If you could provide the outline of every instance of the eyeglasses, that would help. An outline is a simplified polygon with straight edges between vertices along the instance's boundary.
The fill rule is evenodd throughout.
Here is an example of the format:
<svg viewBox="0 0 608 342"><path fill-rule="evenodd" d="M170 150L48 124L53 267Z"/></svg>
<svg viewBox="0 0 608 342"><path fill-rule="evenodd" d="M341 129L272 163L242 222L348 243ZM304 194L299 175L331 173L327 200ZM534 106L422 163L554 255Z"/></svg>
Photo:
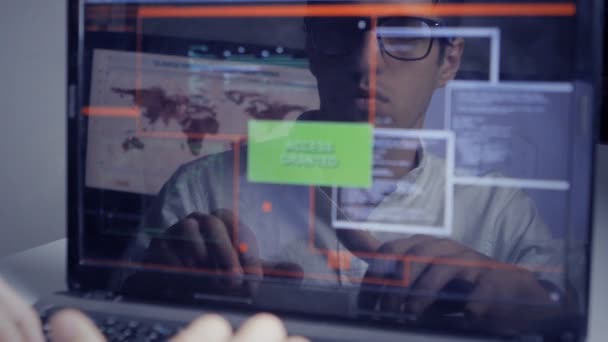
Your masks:
<svg viewBox="0 0 608 342"><path fill-rule="evenodd" d="M393 58L406 61L414 61L423 59L429 55L434 39L432 32L434 28L441 26L440 22L431 19L415 17L386 17L377 19L376 34L381 51ZM346 56L358 50L363 45L365 33L371 29L370 20L362 18L358 19L348 18L307 18L304 23L311 45L315 52L331 57ZM441 38L441 42L450 44L449 39ZM387 34L382 33L386 28Z"/></svg>

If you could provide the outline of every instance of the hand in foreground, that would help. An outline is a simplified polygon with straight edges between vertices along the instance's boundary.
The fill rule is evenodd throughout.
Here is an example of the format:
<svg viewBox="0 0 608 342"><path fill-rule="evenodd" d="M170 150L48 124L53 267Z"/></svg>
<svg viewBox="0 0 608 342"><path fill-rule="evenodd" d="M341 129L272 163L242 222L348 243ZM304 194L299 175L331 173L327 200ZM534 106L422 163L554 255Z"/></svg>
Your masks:
<svg viewBox="0 0 608 342"><path fill-rule="evenodd" d="M308 340L302 337L288 337L282 322L275 316L268 314L257 314L245 322L236 333L233 333L231 326L225 319L218 315L205 315L195 320L185 329L169 341L173 342L245 342L254 341L277 342L307 342ZM53 341L64 342L80 341L93 342L101 342L106 340L90 320L80 312L68 309L58 313L51 318L51 329L53 336Z"/></svg>
<svg viewBox="0 0 608 342"><path fill-rule="evenodd" d="M239 342L256 341L279 342L305 342L309 340L301 337L288 337L285 328L279 319L269 314L258 314L245 322L234 335L228 322L218 315L207 315L197 319L171 340L175 342ZM33 308L24 301L0 278L0 342L44 342L41 326L41 322ZM104 337L91 320L76 310L66 309L52 316L50 320L50 328L53 341L64 342L92 342L105 341Z"/></svg>

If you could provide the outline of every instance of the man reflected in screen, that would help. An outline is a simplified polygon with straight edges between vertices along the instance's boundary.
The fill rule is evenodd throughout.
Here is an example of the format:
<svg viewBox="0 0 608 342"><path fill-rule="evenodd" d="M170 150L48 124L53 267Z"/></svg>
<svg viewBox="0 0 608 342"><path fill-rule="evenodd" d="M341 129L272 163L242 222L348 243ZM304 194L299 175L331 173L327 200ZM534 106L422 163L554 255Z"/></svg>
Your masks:
<svg viewBox="0 0 608 342"><path fill-rule="evenodd" d="M337 229L331 226L328 212L333 203L328 189L314 188L316 203L314 239L316 247L349 260L348 270L328 266L328 254L311 252L309 241L309 188L304 186L252 183L247 181L247 149L243 143L239 163L235 164L233 151L202 158L182 166L165 184L144 220L143 227L159 228L159 234L140 238L136 243L143 252L131 249L132 259L152 264L207 269L230 276L214 283L201 285L205 290L236 295L253 292L260 283L250 280L270 276L281 276L298 279L302 285L360 287L358 301L360 310L422 315L435 309L441 294L456 294L466 301L461 310L474 319L501 322L542 318L544 308L558 305L557 300L567 292L558 269L563 263L563 254L530 199L517 188L482 186L455 186L452 233L449 237L378 232L361 229ZM300 121L368 122L371 102L375 108L376 126L403 129L422 129L432 93L454 79L459 69L465 44L462 38L437 38L430 33L442 23L439 17L388 16L375 19L346 17L307 17L304 22L310 70L317 79L320 109L302 114ZM370 215L381 217L394 208L403 207L403 220L408 220L406 207L415 204L437 214L444 211L445 161L427 152L421 144L417 149L401 150L395 159L409 162L410 167L397 170L397 177L417 186L421 191L412 197L390 192ZM410 266L406 291L386 291L389 282L383 285L382 280L401 280L405 278L403 261L408 256L421 261ZM391 27L416 29L420 36L393 38L379 36L378 30ZM504 304L509 302L531 304L523 315L520 306ZM237 185L239 193L237 216L233 195ZM261 203L272 203L271 209L260 210ZM238 185L232 181L236 169Z"/></svg>

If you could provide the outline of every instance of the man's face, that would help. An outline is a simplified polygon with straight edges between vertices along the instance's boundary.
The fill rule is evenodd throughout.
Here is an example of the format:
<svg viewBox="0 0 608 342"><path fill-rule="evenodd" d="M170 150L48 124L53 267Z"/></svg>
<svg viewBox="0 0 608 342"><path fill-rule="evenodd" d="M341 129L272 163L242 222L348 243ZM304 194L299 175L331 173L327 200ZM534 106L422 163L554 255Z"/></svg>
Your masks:
<svg viewBox="0 0 608 342"><path fill-rule="evenodd" d="M445 85L455 74L459 66L463 42L458 39L445 47L445 52L441 54L441 42L437 39L428 39L424 41L415 38L389 39L384 37L377 39L378 28L384 27L395 28L411 27L423 32L423 28L432 29L433 18L412 19L396 17L392 18L380 18L376 21L365 18L312 18L308 23L308 39L307 44L312 72L317 79L322 112L329 120L348 121L367 121L370 105L375 91L376 126L407 128L421 128L424 122L424 115L434 90Z"/></svg>

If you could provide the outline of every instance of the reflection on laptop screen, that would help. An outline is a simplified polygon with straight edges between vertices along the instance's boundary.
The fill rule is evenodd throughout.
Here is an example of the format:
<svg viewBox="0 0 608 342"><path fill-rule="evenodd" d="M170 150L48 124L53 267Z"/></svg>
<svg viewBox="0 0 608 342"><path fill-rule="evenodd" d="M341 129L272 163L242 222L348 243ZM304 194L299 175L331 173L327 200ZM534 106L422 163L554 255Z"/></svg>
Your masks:
<svg viewBox="0 0 608 342"><path fill-rule="evenodd" d="M110 272L101 286L126 295L228 303L259 309L333 316L396 326L508 334L551 330L557 334L578 330L586 315L587 261L592 135L589 108L592 86L577 76L575 6L571 3L458 3L404 0L383 2L343 1L274 2L148 1L86 1L80 90L82 109L79 121L83 199L79 263Z"/></svg>

